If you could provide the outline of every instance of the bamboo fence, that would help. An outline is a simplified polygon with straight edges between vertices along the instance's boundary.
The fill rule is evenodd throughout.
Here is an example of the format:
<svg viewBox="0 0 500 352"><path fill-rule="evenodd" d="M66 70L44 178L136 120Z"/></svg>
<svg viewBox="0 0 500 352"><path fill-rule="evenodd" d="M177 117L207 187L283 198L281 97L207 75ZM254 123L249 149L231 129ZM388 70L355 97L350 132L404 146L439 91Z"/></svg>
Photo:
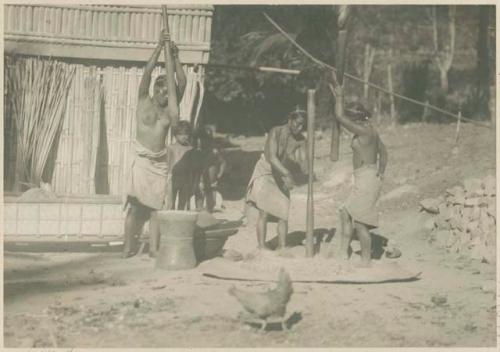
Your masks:
<svg viewBox="0 0 500 352"><path fill-rule="evenodd" d="M4 32L7 52L11 51L23 53L36 50L47 53L45 45L37 48L36 44L57 44L72 45L71 50L57 46L51 52L61 53L62 56L81 57L96 55L105 55L103 57L120 59L119 55L113 48L147 49L156 45L162 25L161 10L159 6L153 7L81 5L34 5L6 4L4 8L5 15ZM168 18L173 40L178 44L181 54L181 60L186 63L207 63L210 44L212 17L212 7L205 5L168 5ZM129 51L134 60L141 60L143 52ZM27 47L21 43L30 43Z"/></svg>
<svg viewBox="0 0 500 352"><path fill-rule="evenodd" d="M138 88L143 72L143 67L158 39L162 21L160 7L112 6L81 5L75 6L45 5L22 5L6 4L5 9L5 20L4 25L7 55L19 53L32 56L45 55L41 47L47 47L50 55L58 50L74 44L80 59L101 59L100 55L93 57L92 49L99 48L99 52L108 51L112 60L91 61L88 65L81 60L66 64L76 71L68 93L59 142L55 157L52 188L56 193L71 195L90 195L101 193L120 196L124 191L131 161L131 147L136 131L136 113ZM169 21L172 35L180 50L180 58L187 77L186 91L180 105L180 119L195 121L203 98L204 67L194 65L208 63L212 7L203 5L169 6ZM10 150L4 161L7 169L16 165L16 150ZM140 63L128 55L127 48L140 48ZM15 132L11 114L5 114L4 122ZM64 57L76 57L75 50L60 51ZM7 133L5 143L9 144L15 139L13 133ZM152 74L152 83L162 70L158 66ZM21 45L26 41L32 44L26 49ZM190 56L185 53L196 52L204 55ZM11 184L16 180L7 180L6 184ZM82 51L88 43L88 52Z"/></svg>
<svg viewBox="0 0 500 352"><path fill-rule="evenodd" d="M75 81L69 92L68 107L65 118L56 163L53 187L56 192L66 194L96 194L96 182L105 183L110 195L121 195L126 186L126 181L131 161L131 148L136 132L136 113L138 88L142 75L142 68L133 67L129 68L109 66L99 69L94 66L88 67L77 64ZM187 78L186 92L180 105L181 119L194 122L201 82L193 67L184 65ZM152 83L161 72L161 68L157 66L152 75ZM90 90L91 85L98 85L99 89ZM96 174L108 176L96 180ZM104 138L99 138L104 131ZM96 153L99 146L99 155Z"/></svg>

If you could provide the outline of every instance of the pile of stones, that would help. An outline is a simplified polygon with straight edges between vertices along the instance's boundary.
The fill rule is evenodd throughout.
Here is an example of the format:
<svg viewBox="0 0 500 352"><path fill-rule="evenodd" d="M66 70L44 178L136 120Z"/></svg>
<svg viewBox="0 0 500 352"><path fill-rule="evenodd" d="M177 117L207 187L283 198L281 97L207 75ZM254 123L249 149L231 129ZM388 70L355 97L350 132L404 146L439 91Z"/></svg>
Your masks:
<svg viewBox="0 0 500 352"><path fill-rule="evenodd" d="M422 210L433 215L425 224L425 228L430 231L431 239L446 247L450 252L460 254L467 254L484 262L494 263L496 256L496 178L490 175L483 179L466 179L462 185L458 185L446 190L446 194L436 198L423 199L420 203Z"/></svg>

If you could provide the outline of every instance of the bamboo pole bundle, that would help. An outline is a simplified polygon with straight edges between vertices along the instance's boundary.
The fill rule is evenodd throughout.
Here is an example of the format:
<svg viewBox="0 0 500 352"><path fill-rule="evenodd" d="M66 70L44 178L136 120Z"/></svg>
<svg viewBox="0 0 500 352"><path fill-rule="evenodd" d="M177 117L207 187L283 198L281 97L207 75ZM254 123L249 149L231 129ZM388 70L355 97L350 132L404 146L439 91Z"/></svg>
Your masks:
<svg viewBox="0 0 500 352"><path fill-rule="evenodd" d="M61 33L69 33L68 29L69 25L68 16L69 18L69 11L70 10L62 8L61 21Z"/></svg>
<svg viewBox="0 0 500 352"><path fill-rule="evenodd" d="M67 100L67 106L61 131L57 157L56 156L55 171L55 175L53 180L53 189L58 193L65 193L67 192L65 188L64 180L66 179L67 165L67 160L66 156L70 147L69 129L69 125L71 118L74 114L73 115L74 99L74 91L75 79L69 89Z"/></svg>
<svg viewBox="0 0 500 352"><path fill-rule="evenodd" d="M19 15L18 17L19 21L17 22L18 30L19 28L21 32L25 32L25 22L26 24L25 17L25 6L19 6L18 11L19 11Z"/></svg>
<svg viewBox="0 0 500 352"><path fill-rule="evenodd" d="M98 14L98 38L92 38L94 39L98 39L102 38L106 36L106 30L107 22L106 18L107 12L96 11Z"/></svg>
<svg viewBox="0 0 500 352"><path fill-rule="evenodd" d="M50 29L49 29L51 34L56 34L56 9L49 9L49 13Z"/></svg>
<svg viewBox="0 0 500 352"><path fill-rule="evenodd" d="M30 59L19 59L8 71L8 77L9 93L8 97L13 107L12 111L17 127L17 148L20 163L17 167L17 182L24 182L38 185L42 179L44 169L57 134L61 130L68 91L74 75L74 70L67 65L56 61L28 58Z"/></svg>
<svg viewBox="0 0 500 352"><path fill-rule="evenodd" d="M200 16L199 19L199 25L197 41L199 42L203 42L205 38L205 32L206 20L205 16Z"/></svg>
<svg viewBox="0 0 500 352"><path fill-rule="evenodd" d="M95 88L94 91L92 113L92 135L90 163L90 168L89 173L90 180L89 194L96 194L96 182L95 178L97 169L97 158L98 148L100 140L100 112L102 101L103 93L101 84L96 69L92 73L93 84Z"/></svg>
<svg viewBox="0 0 500 352"><path fill-rule="evenodd" d="M155 13L154 16L154 26L153 33L154 33L151 38L156 39L158 36L157 32L158 33L160 33L162 26L162 18L160 13Z"/></svg>
<svg viewBox="0 0 500 352"><path fill-rule="evenodd" d="M78 193L78 182L71 182L80 178L81 176L78 170L78 157L79 137L81 128L78 124L81 120L81 106L80 102L82 89L81 86L81 74L83 67L82 65L78 65L76 69L75 79L74 110L74 115L70 117L71 127L71 152L68 159L70 170L70 177L65 180L68 185L67 187L70 193Z"/></svg>
<svg viewBox="0 0 500 352"><path fill-rule="evenodd" d="M190 41L195 42L197 42L199 38L199 16L194 16L192 19L192 26L191 24L192 30L190 40Z"/></svg>
<svg viewBox="0 0 500 352"><path fill-rule="evenodd" d="M198 95L197 106L194 119L194 125L197 126L199 120L199 116L204 99L204 92L205 94L204 85L204 69L201 65L200 67L199 65L197 74L198 88L199 86Z"/></svg>
<svg viewBox="0 0 500 352"><path fill-rule="evenodd" d="M169 23L172 23L172 28L178 29L172 33L172 37L174 41L179 42L181 37L180 36L180 15L169 15Z"/></svg>
<svg viewBox="0 0 500 352"><path fill-rule="evenodd" d="M189 119L189 121L193 122L194 126L196 126L195 116L193 116L193 113L199 90L198 80L198 76L194 69L194 67L190 67L188 70L189 74L190 74L192 83L191 84L191 90L189 100L185 100L185 104L187 108L187 113L186 113Z"/></svg>
<svg viewBox="0 0 500 352"><path fill-rule="evenodd" d="M193 21L192 20L192 16L186 16L186 26L185 41L187 42L191 41L191 38L193 30L192 25Z"/></svg>
<svg viewBox="0 0 500 352"><path fill-rule="evenodd" d="M131 13L125 13L124 16L124 18L122 22L123 26L122 31L124 36L126 37L130 37L131 33L131 26L129 26Z"/></svg>
<svg viewBox="0 0 500 352"><path fill-rule="evenodd" d="M184 68L186 75L186 85L184 95L182 100L180 104L180 120L184 120L191 121L190 116L191 118L191 107L192 101L194 97L195 82L193 73L188 67L187 71L185 67Z"/></svg>
<svg viewBox="0 0 500 352"><path fill-rule="evenodd" d="M128 72L127 81L126 110L124 115L125 123L123 132L125 141L128 142L124 146L124 160L121 172L121 176L124 181L127 180L129 169L130 158L131 148L131 142L134 138L131 131L133 122L135 122L134 115L135 109L132 107L133 97L136 93L137 69L136 67L132 67Z"/></svg>
<svg viewBox="0 0 500 352"><path fill-rule="evenodd" d="M6 32L8 32L12 30L11 25L11 19L13 18L11 14L12 12L12 7L4 7L5 14L4 19L4 27Z"/></svg>
<svg viewBox="0 0 500 352"><path fill-rule="evenodd" d="M111 23L110 28L111 38L116 39L118 38L120 32L119 31L118 13L114 12L113 12L111 16Z"/></svg>
<svg viewBox="0 0 500 352"><path fill-rule="evenodd" d="M118 191L123 190L123 180L121 167L124 162L126 149L125 147L127 142L124 134L125 124L125 117L126 91L126 82L127 84L125 68L124 66L120 66L119 71L119 88L118 106L119 108L117 112L117 131L119 135L117 153L118 155L116 167L117 183L117 187Z"/></svg>
<svg viewBox="0 0 500 352"><path fill-rule="evenodd" d="M90 37L89 30L91 33L92 21L92 11L86 11L75 9L71 10L72 15L72 19L70 21L69 25L70 27L69 32L74 36ZM77 26L74 26L76 22ZM86 17L89 16L89 19Z"/></svg>
<svg viewBox="0 0 500 352"><path fill-rule="evenodd" d="M178 41L180 42L184 42L186 39L186 16L184 15L180 15L179 26L179 36Z"/></svg>
<svg viewBox="0 0 500 352"><path fill-rule="evenodd" d="M138 40L137 39L137 30L136 20L137 18L136 13L130 13L130 31L129 38L130 38L134 41Z"/></svg>
<svg viewBox="0 0 500 352"><path fill-rule="evenodd" d="M205 36L204 41L206 42L210 42L211 38L212 19L212 18L213 17L206 17L205 29Z"/></svg>

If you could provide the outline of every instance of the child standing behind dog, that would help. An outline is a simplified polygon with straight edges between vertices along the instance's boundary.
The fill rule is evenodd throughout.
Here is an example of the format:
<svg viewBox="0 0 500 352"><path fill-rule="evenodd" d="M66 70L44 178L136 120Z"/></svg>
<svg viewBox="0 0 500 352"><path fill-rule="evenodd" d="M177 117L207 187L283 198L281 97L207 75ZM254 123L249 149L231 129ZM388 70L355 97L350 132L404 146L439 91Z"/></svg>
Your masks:
<svg viewBox="0 0 500 352"><path fill-rule="evenodd" d="M201 165L202 161L200 153L193 147L193 130L189 121L180 121L173 131L175 142L167 148L168 165L170 165L169 174L169 181L167 187L166 209L170 209L185 210L189 208L189 201L191 197L195 192L201 176L202 170Z"/></svg>
<svg viewBox="0 0 500 352"><path fill-rule="evenodd" d="M222 155L221 151L215 147L214 139L215 129L213 125L205 125L200 128L198 134L198 145L202 160L203 160L203 171L196 201L197 208L202 208L205 201L206 203L206 210L211 213L213 212L216 204L216 193L220 180L224 173L226 168L226 162Z"/></svg>

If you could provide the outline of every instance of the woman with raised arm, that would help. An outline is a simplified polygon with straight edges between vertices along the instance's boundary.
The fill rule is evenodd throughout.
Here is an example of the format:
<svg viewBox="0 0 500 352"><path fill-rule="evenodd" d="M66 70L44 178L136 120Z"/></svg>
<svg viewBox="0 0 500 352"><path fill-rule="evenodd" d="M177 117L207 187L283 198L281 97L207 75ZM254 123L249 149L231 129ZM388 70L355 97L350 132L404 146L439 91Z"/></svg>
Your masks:
<svg viewBox="0 0 500 352"><path fill-rule="evenodd" d="M149 220L154 210L163 209L166 191L168 168L167 161L166 137L169 128L177 125L179 118L179 107L172 104L171 91L173 86L177 89L179 102L182 97L186 84L186 77L179 60L177 47L171 40L168 31L162 30L157 46L146 64L139 88L136 115L136 138L133 144L134 150L134 157L131 167L126 195L126 205L128 209L125 221L123 257L127 258L136 254L138 250L138 240L145 222ZM173 60L175 67L175 77L162 75L158 76L154 83L153 96L149 96L149 90L152 72L156 64L162 49L166 45L172 46L171 55L167 60ZM150 225L150 232L157 233L159 230L157 224L153 221ZM152 243L149 250L154 254L156 243ZM153 242L157 236L151 236Z"/></svg>
<svg viewBox="0 0 500 352"><path fill-rule="evenodd" d="M337 258L344 260L348 259L348 251L355 230L361 245L361 266L369 266L371 259L371 239L369 230L378 226L378 212L376 207L388 158L386 149L377 131L373 126L370 119L371 115L361 103L357 102L347 104L344 108L344 100L343 87L338 85L333 74L334 84L330 86L336 99L335 106L337 120L343 127L353 134L351 145L353 152L353 163L354 185L351 193L347 201L340 209L341 235L341 244L337 252Z"/></svg>

